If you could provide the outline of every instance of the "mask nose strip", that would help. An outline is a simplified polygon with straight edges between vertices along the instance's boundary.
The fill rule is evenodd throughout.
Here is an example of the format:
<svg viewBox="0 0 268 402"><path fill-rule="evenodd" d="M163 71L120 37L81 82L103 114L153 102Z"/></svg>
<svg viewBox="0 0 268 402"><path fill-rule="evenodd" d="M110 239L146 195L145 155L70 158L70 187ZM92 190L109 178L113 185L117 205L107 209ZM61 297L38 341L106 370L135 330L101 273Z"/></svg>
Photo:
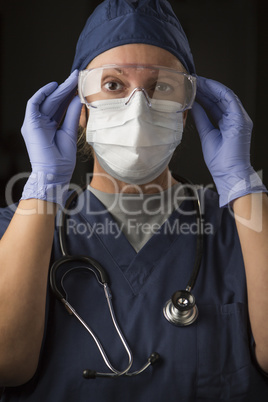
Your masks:
<svg viewBox="0 0 268 402"><path fill-rule="evenodd" d="M148 96L147 92L144 88L140 87L138 87L134 89L131 93L128 99L125 104L126 105L128 105L137 92L142 92L146 100L149 107L151 107L152 106L150 100L149 96Z"/></svg>

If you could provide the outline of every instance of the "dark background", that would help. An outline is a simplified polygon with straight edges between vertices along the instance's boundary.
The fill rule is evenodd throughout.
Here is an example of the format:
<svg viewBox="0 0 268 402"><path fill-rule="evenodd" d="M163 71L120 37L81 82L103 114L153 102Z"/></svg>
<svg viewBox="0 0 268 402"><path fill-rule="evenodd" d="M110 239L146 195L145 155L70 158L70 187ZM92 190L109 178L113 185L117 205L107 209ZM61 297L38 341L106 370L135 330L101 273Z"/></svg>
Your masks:
<svg viewBox="0 0 268 402"><path fill-rule="evenodd" d="M62 82L70 73L76 42L87 18L91 12L100 2L96 0L63 1L9 0L2 3L0 7L0 68L1 80L0 103L0 206L5 206L5 188L12 177L21 172L31 172L26 150L20 132L27 100L42 86L51 81ZM267 120L267 81L268 66L267 57L267 1L243 0L173 0L171 3L187 34L194 56L198 75L205 76L222 82L233 89L240 98L254 123L251 153L253 166L262 174L264 183L268 186L268 162L267 155L268 143ZM180 149L171 165L173 170L199 184L207 184L212 181L204 163L196 130L191 130L185 135ZM80 184L91 164L79 161L74 176L74 181ZM13 200L18 200L24 181L20 181L15 187Z"/></svg>

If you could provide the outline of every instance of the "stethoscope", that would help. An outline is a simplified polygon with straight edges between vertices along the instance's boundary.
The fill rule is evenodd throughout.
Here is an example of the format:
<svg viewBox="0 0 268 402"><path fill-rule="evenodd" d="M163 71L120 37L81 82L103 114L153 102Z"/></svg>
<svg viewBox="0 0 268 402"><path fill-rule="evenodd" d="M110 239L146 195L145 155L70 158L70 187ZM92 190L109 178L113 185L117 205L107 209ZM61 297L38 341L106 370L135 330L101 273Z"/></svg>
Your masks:
<svg viewBox="0 0 268 402"><path fill-rule="evenodd" d="M89 369L83 371L84 378L89 379L99 377L110 378L114 378L122 376L135 376L143 372L151 365L158 361L160 357L157 352L153 352L148 358L146 363L137 371L130 372L133 362L133 354L116 319L112 302L112 294L109 285L109 278L106 272L99 262L89 256L79 255L72 256L68 254L66 236L66 223L70 209L74 204L78 197L83 190L73 192L67 201L64 209L61 213L59 219L59 241L62 254L61 258L53 263L50 270L50 287L57 299L63 304L70 315L74 315L89 333L95 342L104 361L110 372L105 373ZM128 356L128 362L127 367L123 370L118 370L113 367L99 339L90 327L75 310L68 301L68 296L64 286L64 281L68 275L78 270L88 272L94 274L98 282L103 288L113 324ZM185 189L191 196L195 207L198 230L196 241L196 253L194 267L185 290L178 290L172 295L171 299L167 301L163 309L164 316L172 324L178 326L187 326L195 322L198 315L198 311L193 294L191 292L195 284L199 271L201 263L203 247L202 220L201 208L198 193L193 185L180 177L174 177L185 185L190 184ZM59 281L57 274L60 267L63 272ZM75 263L78 265L68 269L69 263Z"/></svg>

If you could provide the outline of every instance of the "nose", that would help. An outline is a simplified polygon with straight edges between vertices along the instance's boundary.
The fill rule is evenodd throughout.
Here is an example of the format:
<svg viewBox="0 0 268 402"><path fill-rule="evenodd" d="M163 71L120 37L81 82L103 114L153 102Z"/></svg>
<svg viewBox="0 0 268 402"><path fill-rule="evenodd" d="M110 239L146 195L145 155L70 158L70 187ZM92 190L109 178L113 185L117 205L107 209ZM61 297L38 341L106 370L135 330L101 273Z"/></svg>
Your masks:
<svg viewBox="0 0 268 402"><path fill-rule="evenodd" d="M126 105L128 105L137 92L142 92L146 100L149 107L151 107L152 106L150 100L150 99L147 92L144 88L140 87L136 87L131 93L128 99L125 104Z"/></svg>

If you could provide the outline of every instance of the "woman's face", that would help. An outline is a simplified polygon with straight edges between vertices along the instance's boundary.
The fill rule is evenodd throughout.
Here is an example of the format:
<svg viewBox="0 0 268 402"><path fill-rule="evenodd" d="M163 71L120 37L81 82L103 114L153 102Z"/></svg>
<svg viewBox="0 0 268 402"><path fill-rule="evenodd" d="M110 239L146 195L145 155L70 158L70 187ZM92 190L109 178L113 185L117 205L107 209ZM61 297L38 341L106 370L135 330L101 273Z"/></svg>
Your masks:
<svg viewBox="0 0 268 402"><path fill-rule="evenodd" d="M88 64L87 69L92 69L111 64L126 65L130 64L135 65L156 65L174 69L180 72L186 72L185 68L175 56L163 49L155 46L142 44L128 44L111 49L99 55ZM93 187L106 192L114 192L114 186L111 186L110 181L105 179L106 177L105 172L99 164L97 158L94 158L94 176L91 183ZM154 181L163 187L163 189L167 188L170 182L168 179L171 176L167 167L163 173ZM80 125L85 128L87 124L88 113L91 112L85 107L83 107L80 121ZM187 110L183 114L183 123L186 124ZM135 192L137 191L136 187L130 188L128 187L128 192ZM125 183L118 182L120 190L125 187ZM137 83L133 82L134 85L140 86L141 83ZM144 188L142 191L146 192L150 190ZM172 185L174 184L175 180L171 178Z"/></svg>
<svg viewBox="0 0 268 402"><path fill-rule="evenodd" d="M116 47L102 53L92 60L87 67L89 69L100 67L104 65L113 64L126 65L131 64L135 64L156 65L171 68L181 72L186 72L186 70L178 59L172 54L164 49L155 46L143 44L129 44L117 47ZM86 119L85 107L81 115L80 124L82 127L86 127ZM187 110L183 114L184 126L186 122Z"/></svg>

